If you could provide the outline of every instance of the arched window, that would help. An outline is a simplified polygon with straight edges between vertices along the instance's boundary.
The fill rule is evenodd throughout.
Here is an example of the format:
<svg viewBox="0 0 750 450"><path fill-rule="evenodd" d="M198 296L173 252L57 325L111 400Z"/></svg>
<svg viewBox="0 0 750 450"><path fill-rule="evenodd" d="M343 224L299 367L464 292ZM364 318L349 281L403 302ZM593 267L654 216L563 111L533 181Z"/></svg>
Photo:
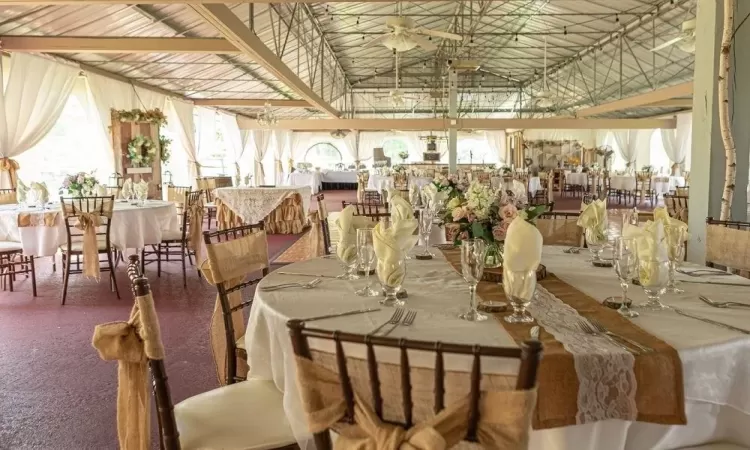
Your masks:
<svg viewBox="0 0 750 450"><path fill-rule="evenodd" d="M408 147L404 141L400 139L387 139L383 144L384 155L391 158L391 164L399 164L405 161L398 155L403 152L409 153ZM408 157L404 159L408 160Z"/></svg>
<svg viewBox="0 0 750 450"><path fill-rule="evenodd" d="M337 163L342 162L342 156L339 150L332 144L328 142L323 142L312 145L305 154L304 159L305 162L311 163L316 167L332 167Z"/></svg>

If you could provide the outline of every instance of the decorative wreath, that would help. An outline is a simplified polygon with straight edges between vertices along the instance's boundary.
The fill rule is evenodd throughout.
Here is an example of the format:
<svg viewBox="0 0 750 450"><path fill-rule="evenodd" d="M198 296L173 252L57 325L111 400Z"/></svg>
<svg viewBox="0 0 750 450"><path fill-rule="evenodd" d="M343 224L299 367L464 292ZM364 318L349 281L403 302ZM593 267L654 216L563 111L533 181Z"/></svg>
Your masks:
<svg viewBox="0 0 750 450"><path fill-rule="evenodd" d="M147 167L151 165L157 154L157 149L155 144L152 139L146 136L137 136L128 143L128 154L127 156L134 168L135 167Z"/></svg>

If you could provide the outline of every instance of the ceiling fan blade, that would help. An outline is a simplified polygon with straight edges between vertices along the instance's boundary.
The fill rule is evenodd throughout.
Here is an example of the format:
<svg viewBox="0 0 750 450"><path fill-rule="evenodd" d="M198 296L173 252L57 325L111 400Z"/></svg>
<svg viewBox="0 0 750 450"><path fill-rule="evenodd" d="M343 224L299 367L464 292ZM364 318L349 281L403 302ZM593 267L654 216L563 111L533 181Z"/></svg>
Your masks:
<svg viewBox="0 0 750 450"><path fill-rule="evenodd" d="M415 33L410 33L409 38L416 43L422 48L427 51L433 51L437 50L437 46L429 40Z"/></svg>
<svg viewBox="0 0 750 450"><path fill-rule="evenodd" d="M685 39L687 37L683 35L680 35L661 44L656 47L652 48L650 51L654 52L659 51L670 46L675 44Z"/></svg>
<svg viewBox="0 0 750 450"><path fill-rule="evenodd" d="M415 28L410 30L412 33L416 33L430 36L439 37L444 39L448 39L462 41L463 37L459 35L451 33L435 30L423 28Z"/></svg>
<svg viewBox="0 0 750 450"><path fill-rule="evenodd" d="M381 44L392 36L389 32L380 36L369 41L362 45L363 48L366 48Z"/></svg>

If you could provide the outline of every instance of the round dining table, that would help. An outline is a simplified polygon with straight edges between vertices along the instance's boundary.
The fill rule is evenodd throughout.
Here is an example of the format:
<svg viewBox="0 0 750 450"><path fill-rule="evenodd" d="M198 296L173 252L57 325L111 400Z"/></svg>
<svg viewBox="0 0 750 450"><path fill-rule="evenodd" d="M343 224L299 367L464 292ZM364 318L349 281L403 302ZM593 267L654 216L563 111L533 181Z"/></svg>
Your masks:
<svg viewBox="0 0 750 450"><path fill-rule="evenodd" d="M656 191L657 195L663 195L675 190L678 187L685 187L685 178L681 176L653 175L652 178L652 189ZM610 179L610 188L615 190L630 191L634 191L636 188L636 179L634 175L613 175Z"/></svg>
<svg viewBox="0 0 750 450"><path fill-rule="evenodd" d="M676 363L682 369L686 425L667 425L618 419L582 421L577 424L531 430L529 448L535 450L618 450L673 449L723 439L750 446L750 365L750 336L713 324L678 314L674 310L642 311L631 323L674 348L679 358ZM301 449L314 449L307 427L296 379L294 355L286 323L291 318L302 319L369 308L382 308L378 311L314 321L309 326L320 329L367 333L389 319L394 309L379 306L379 298L363 298L353 293L365 284L362 280L346 281L333 278L342 271L339 263L331 256L286 265L283 270L296 275L270 273L256 289L245 337L249 366L253 377L272 380L283 394L285 410ZM456 316L468 306L469 292L467 284L441 251L433 248L433 260L408 260L404 288L409 292L405 307L418 312L412 326L394 328L391 337L443 342L513 347L518 345L502 325L502 319L493 317L483 322L465 322ZM750 280L734 276L693 277L677 275L685 290L684 294L665 294L662 301L687 313L745 329L750 328L750 309L715 309L698 299L702 292L718 300L732 300L749 304ZM568 254L560 246L544 246L542 261L548 272L600 303L607 297L621 295L620 286L612 269L591 266L586 253ZM311 281L318 275L323 281L313 289L288 289L264 292L262 287L287 282ZM518 363L486 363L482 361L482 373L515 374ZM454 360L446 370L471 371L471 360ZM417 356L410 356L412 365L430 367L434 358ZM640 288L632 287L628 296L637 304L647 300ZM532 307L542 294L537 287L537 298L532 301ZM537 309L539 317L553 318ZM589 352L611 351L597 347ZM317 348L311 343L315 350L331 351L327 348ZM582 333L571 328L568 333Z"/></svg>
<svg viewBox="0 0 750 450"><path fill-rule="evenodd" d="M54 256L59 247L66 243L67 235L62 213L59 204L48 204L45 208L38 207L20 206L16 204L0 205L0 240L20 242L25 256ZM179 230L180 222L175 203L159 200L147 200L141 205L132 204L125 200L117 200L114 205L110 232L111 242L122 249L141 249L148 245L156 244L161 241L163 232L169 230Z"/></svg>
<svg viewBox="0 0 750 450"><path fill-rule="evenodd" d="M394 186L394 176L386 176L374 174L370 174L366 190L381 192L386 189ZM418 185L420 188L432 182L432 178L426 177L409 176L408 181L409 185Z"/></svg>

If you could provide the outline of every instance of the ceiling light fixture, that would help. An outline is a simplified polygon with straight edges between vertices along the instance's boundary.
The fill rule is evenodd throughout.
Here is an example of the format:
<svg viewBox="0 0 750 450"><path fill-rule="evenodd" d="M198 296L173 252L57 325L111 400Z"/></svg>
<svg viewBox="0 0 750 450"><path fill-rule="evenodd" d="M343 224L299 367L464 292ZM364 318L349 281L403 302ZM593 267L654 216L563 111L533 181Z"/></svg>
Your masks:
<svg viewBox="0 0 750 450"><path fill-rule="evenodd" d="M262 127L267 128L275 125L279 122L269 102L264 103L264 109L263 113L259 114L257 120L258 124Z"/></svg>

